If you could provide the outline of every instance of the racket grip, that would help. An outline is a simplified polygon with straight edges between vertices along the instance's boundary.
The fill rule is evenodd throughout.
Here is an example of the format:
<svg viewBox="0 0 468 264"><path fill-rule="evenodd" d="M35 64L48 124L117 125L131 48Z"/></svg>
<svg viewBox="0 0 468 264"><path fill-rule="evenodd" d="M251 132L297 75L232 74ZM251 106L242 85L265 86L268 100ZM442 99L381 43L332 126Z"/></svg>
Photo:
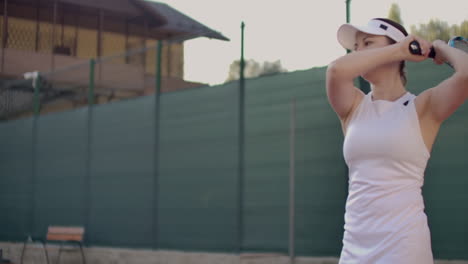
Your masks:
<svg viewBox="0 0 468 264"><path fill-rule="evenodd" d="M410 53L416 55L421 55L422 53L420 45L416 40L415 40L411 42L409 46ZM435 58L436 54L435 50L432 46L431 48L428 57L433 58Z"/></svg>

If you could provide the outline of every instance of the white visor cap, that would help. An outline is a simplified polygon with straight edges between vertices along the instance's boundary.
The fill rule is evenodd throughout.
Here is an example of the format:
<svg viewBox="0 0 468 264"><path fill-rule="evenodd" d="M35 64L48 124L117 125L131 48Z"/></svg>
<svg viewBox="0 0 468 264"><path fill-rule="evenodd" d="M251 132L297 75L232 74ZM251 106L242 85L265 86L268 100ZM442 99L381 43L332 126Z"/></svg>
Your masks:
<svg viewBox="0 0 468 264"><path fill-rule="evenodd" d="M356 33L359 31L370 34L375 35L382 35L387 36L392 39L398 42L405 38L405 34L397 28L390 24L384 21L377 19L371 19L366 26L356 26L349 24L344 24L338 29L337 36L339 43L346 49L350 50L354 50L355 45L356 41Z"/></svg>

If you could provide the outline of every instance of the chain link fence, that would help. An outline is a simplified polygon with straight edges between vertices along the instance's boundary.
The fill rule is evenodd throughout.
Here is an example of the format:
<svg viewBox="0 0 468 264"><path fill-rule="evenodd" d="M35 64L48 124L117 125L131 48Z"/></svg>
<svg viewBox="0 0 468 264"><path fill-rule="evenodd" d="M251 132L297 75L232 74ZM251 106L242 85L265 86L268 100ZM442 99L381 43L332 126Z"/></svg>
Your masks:
<svg viewBox="0 0 468 264"><path fill-rule="evenodd" d="M83 59L60 55L42 54L26 51L10 50L4 53L5 67L9 67L8 63L13 60L24 59L28 56L34 57L31 68L41 63L55 65L52 70L40 72L38 71L24 72L22 76L0 80L0 120L10 120L30 116L34 114L42 114L65 111L92 104L103 104L153 94L157 91L171 91L203 85L183 80L181 71L182 65L170 67L176 61L183 57L179 56L171 61L170 54L182 48L182 44L176 40L174 41L148 41L146 45L128 51L93 59ZM26 67L11 69L6 68L3 72L5 76L10 71L20 71Z"/></svg>

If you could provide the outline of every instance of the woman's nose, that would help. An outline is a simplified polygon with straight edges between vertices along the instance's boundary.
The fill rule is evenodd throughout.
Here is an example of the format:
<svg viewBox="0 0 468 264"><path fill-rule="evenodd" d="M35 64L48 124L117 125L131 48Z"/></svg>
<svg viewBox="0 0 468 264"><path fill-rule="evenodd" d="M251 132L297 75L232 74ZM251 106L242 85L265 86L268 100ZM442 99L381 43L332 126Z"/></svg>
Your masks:
<svg viewBox="0 0 468 264"><path fill-rule="evenodd" d="M356 41L354 45L354 49L355 51L359 51L361 48L362 50L362 48L359 42L361 41Z"/></svg>

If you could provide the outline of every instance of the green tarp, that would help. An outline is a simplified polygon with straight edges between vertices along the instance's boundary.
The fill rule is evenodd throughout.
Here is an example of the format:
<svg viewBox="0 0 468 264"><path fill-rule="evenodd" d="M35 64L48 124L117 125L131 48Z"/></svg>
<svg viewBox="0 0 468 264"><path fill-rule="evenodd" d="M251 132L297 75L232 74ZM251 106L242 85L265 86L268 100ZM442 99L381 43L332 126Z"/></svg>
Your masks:
<svg viewBox="0 0 468 264"><path fill-rule="evenodd" d="M213 87L203 87L161 95L159 107L152 96L41 116L37 120L30 118L0 124L0 240L22 241L27 235L44 236L47 225L82 225L86 227L86 243L91 246L102 245L121 247L231 252L244 251L288 252L289 238L289 174L291 102L296 101L296 123L295 162L296 181L295 250L298 255L319 256L338 256L341 248L344 208L347 191L347 170L342 157L342 136L339 122L326 100L324 67L247 80L245 96L245 142L243 155L239 155L239 94L237 81ZM464 189L468 184L467 141L468 127L464 126L468 113L468 106L463 106L442 126L427 169L424 193L432 238L435 258L468 259L468 207L468 196ZM408 65L408 89L416 94L435 85L452 73L450 67L424 63ZM239 183L239 159L244 156L244 181ZM160 109L158 123L156 109Z"/></svg>

